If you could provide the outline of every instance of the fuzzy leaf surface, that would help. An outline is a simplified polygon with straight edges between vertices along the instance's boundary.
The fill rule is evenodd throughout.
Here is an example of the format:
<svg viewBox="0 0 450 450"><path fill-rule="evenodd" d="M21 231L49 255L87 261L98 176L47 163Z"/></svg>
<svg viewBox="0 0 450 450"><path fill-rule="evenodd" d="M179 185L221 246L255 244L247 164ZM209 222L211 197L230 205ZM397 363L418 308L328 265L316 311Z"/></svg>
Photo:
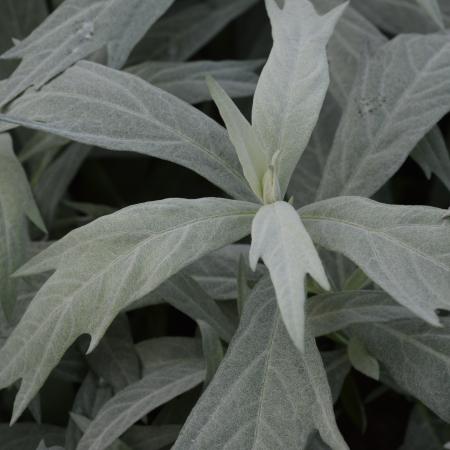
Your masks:
<svg viewBox="0 0 450 450"><path fill-rule="evenodd" d="M27 260L29 239L27 217L41 229L46 230L36 205L25 173L13 150L11 137L6 134L0 134L0 303L5 314L10 318L13 312L17 294L17 281L10 276Z"/></svg>
<svg viewBox="0 0 450 450"><path fill-rule="evenodd" d="M3 88L0 102L3 106L31 86L38 88L79 60L83 59L106 45L108 49L108 64L113 67L121 67L125 62L131 50L149 28L168 8L174 0L129 0L125 2L118 0L68 0L25 39L4 54L2 58L21 58L22 62Z"/></svg>
<svg viewBox="0 0 450 450"><path fill-rule="evenodd" d="M283 9L279 7L275 0L267 0L266 5L271 23L274 44L268 60L261 74L254 96L252 115L252 124L270 157L279 151L279 173L281 192L285 193L292 173L310 138L317 121L329 84L328 62L326 52L326 45L335 26L344 9L342 5L323 16L319 16L312 5L308 0L285 0Z"/></svg>
<svg viewBox="0 0 450 450"><path fill-rule="evenodd" d="M151 28L138 46L132 56L132 60L184 61L193 55L227 25L231 21L255 4L259 0L229 0L225 2L221 0L195 0L188 2L178 2L174 11L170 12Z"/></svg>
<svg viewBox="0 0 450 450"><path fill-rule="evenodd" d="M315 430L319 430L322 437L334 450L348 449L335 424L331 395L322 361L313 339L308 337L305 344L305 354L301 354L291 341L279 313L271 280L267 277L257 285L246 303L240 326L216 375L193 410L172 450L209 450L226 448L230 450L271 450L277 448L289 450L304 449L309 436Z"/></svg>
<svg viewBox="0 0 450 450"><path fill-rule="evenodd" d="M448 423L450 419L450 334L448 320L444 319L445 327L433 327L417 319L382 323L373 323L361 325L352 325L349 329L351 335L357 337L388 372L393 379L401 388L421 401ZM426 388L423 384L426 379Z"/></svg>
<svg viewBox="0 0 450 450"><path fill-rule="evenodd" d="M0 353L0 386L5 387L22 377L21 387L16 399L13 421L18 417L45 380L71 343L82 334L91 334L90 352L94 349L116 315L128 305L146 294L194 260L213 250L242 238L249 233L251 221L256 211L256 205L224 199L204 199L196 200L171 199L131 206L109 216L105 216L81 228L75 230L28 262L21 270L21 276L56 270L40 290Z"/></svg>
<svg viewBox="0 0 450 450"><path fill-rule="evenodd" d="M103 450L111 444L134 423L154 409L181 394L191 389L201 382L204 376L204 364L202 359L194 359L187 362L169 362L156 369L139 381L129 386L120 392L105 404L88 427L77 447L77 450Z"/></svg>
<svg viewBox="0 0 450 450"><path fill-rule="evenodd" d="M371 57L366 54L337 132L316 199L323 199L339 195L358 195L370 197L396 172L416 145L450 109L450 42L447 34L432 34L428 35L401 35L389 42Z"/></svg>
<svg viewBox="0 0 450 450"><path fill-rule="evenodd" d="M10 105L5 116L0 119L65 137L79 142L113 150L132 151L164 159L188 167L237 198L255 199L242 173L239 161L223 127L196 109L181 100L133 75L111 69L95 63L81 61L38 91L29 91Z"/></svg>
<svg viewBox="0 0 450 450"><path fill-rule="evenodd" d="M247 97L254 94L258 77L254 71L263 65L261 60L231 61L192 61L183 63L156 61L149 61L126 69L131 73L191 104L203 102L211 99L205 80L206 75L210 75L223 87L230 97L234 98Z"/></svg>
<svg viewBox="0 0 450 450"><path fill-rule="evenodd" d="M450 223L447 210L422 206L399 206L387 205L359 197L338 197L313 204L302 208L300 212L304 224L314 242L330 250L342 253L356 264L377 284L397 301L431 324L438 325L439 321L435 309L450 309L450 300L448 294L450 290Z"/></svg>
<svg viewBox="0 0 450 450"><path fill-rule="evenodd" d="M325 289L330 288L322 263L312 241L294 208L286 202L278 202L263 206L256 215L252 224L252 242L250 252L250 265L254 271L259 258L262 258L269 270L275 289L282 318L293 341L298 348L303 350L305 327L304 307L305 299L305 278L308 273Z"/></svg>

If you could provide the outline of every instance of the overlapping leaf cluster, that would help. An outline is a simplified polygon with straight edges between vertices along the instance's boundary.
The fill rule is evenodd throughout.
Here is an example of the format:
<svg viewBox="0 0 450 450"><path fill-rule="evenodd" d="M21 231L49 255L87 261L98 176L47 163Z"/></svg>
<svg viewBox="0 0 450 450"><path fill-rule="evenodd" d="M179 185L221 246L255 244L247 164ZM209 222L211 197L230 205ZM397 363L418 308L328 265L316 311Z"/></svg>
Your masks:
<svg viewBox="0 0 450 450"><path fill-rule="evenodd" d="M12 429L0 423L0 449L132 450L173 448L179 450L349 448L337 425L334 404L342 397L338 412L349 413L348 390L357 371L415 402L403 447L440 448L450 439L450 321L450 222L447 208L396 205L392 178L409 158L450 189L450 158L441 121L450 110L450 10L445 0L354 0L349 4L334 0L157 0L69 0L53 2L19 0L7 3L1 45L7 50L0 65L0 290L0 387L6 399L13 390ZM167 198L119 208L71 201L67 190L84 162L105 151L166 160L191 170L219 188L224 195L197 199ZM254 36L246 39L243 22L235 22L243 60L190 59L232 20L249 15ZM166 331L141 340L131 321L167 303L190 319L193 333ZM72 387L70 402L59 425L47 424L41 413L40 389L62 381ZM3 41L14 38L12 49ZM359 414L365 421L361 399Z"/></svg>

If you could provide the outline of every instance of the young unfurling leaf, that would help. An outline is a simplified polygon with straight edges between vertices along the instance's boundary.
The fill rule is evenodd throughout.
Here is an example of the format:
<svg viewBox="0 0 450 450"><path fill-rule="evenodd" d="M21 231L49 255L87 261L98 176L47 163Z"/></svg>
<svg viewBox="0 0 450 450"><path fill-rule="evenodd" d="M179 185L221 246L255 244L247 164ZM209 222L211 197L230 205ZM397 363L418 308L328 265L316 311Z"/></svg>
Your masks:
<svg viewBox="0 0 450 450"><path fill-rule="evenodd" d="M274 285L281 314L289 334L297 347L303 351L304 348L305 319L304 314L305 292L305 278L308 273L325 289L330 288L322 263L312 241L294 208L286 202L278 202L262 207L255 216L252 226L252 243L250 251L250 263L253 270L255 270L258 259L262 258L269 270Z"/></svg>

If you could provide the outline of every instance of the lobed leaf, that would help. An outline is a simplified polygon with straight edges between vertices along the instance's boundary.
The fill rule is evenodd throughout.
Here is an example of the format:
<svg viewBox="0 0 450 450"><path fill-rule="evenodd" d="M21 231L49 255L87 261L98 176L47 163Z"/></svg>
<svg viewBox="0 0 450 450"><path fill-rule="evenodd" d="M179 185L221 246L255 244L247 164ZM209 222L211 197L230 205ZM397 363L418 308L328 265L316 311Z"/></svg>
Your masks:
<svg viewBox="0 0 450 450"><path fill-rule="evenodd" d="M450 226L447 210L421 206L397 206L381 204L371 200L358 197L340 197L313 204L300 209L302 220L314 242L330 250L342 253L356 264L378 285L400 303L425 320L435 325L440 325L435 309L450 309L450 302L448 294L450 287L450 250L449 246Z"/></svg>
<svg viewBox="0 0 450 450"><path fill-rule="evenodd" d="M245 236L249 231L256 206L248 203L222 199L208 199L194 200L170 199L133 206L97 220L72 232L27 263L20 271L21 276L57 269L40 290L0 353L0 386L6 387L19 378L23 379L16 399L13 421L18 417L70 345L79 336L86 333L91 335L90 352L94 349L116 315L128 305L154 289L171 276L196 259L211 251Z"/></svg>
<svg viewBox="0 0 450 450"><path fill-rule="evenodd" d="M118 68L124 64L132 48L140 40L147 30L168 8L174 0L129 0L125 2L118 0L67 0L57 10L25 39L19 42L1 57L6 58L21 58L22 62L11 77L1 89L0 104L5 105L30 87L41 88L44 84L79 60L83 59L106 45L108 50L108 65Z"/></svg>
<svg viewBox="0 0 450 450"><path fill-rule="evenodd" d="M379 360L382 366L399 386L407 392L420 400L448 423L450 416L450 384L449 380L450 366L450 334L447 320L444 327L440 328L432 327L422 321L414 319L382 323L370 323L363 325L353 325L348 329L352 336L356 336L365 346L372 355Z"/></svg>
<svg viewBox="0 0 450 450"><path fill-rule="evenodd" d="M306 275L310 274L325 290L330 288L323 266L312 241L294 208L286 202L277 202L271 205L265 205L257 212L252 225L252 242L250 250L250 266L255 270L258 259L262 258L269 270L274 285L281 314L289 334L297 347L303 352L304 346L305 320L304 316L305 288L304 284Z"/></svg>
<svg viewBox="0 0 450 450"><path fill-rule="evenodd" d="M254 96L252 116L252 124L271 161L273 155L279 152L279 179L282 196L286 191L291 175L310 138L317 121L329 84L328 65L326 51L326 45L336 23L344 10L345 5L337 7L324 16L319 16L309 0L285 0L283 9L279 7L275 0L267 0L266 5L271 22L274 44L268 60L261 74Z"/></svg>

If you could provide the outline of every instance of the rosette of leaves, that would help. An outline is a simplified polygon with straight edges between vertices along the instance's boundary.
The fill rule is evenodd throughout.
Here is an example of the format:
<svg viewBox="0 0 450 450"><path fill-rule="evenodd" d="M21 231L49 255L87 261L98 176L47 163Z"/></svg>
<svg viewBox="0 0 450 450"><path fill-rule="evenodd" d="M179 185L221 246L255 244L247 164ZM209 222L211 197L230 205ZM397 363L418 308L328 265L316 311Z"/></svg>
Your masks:
<svg viewBox="0 0 450 450"><path fill-rule="evenodd" d="M389 41L355 9L331 0L269 0L265 1L274 43L255 88L250 121L231 99L248 93L250 73L260 62L244 64L154 63L120 70L138 39L154 43L159 37L146 30L173 2L150 9L144 0L125 7L123 2L68 0L26 39L17 43L8 56L23 58L16 72L1 87L4 131L19 125L87 145L154 156L185 166L218 186L229 197L192 200L173 198L130 206L77 228L26 262L14 275L25 278L51 272L0 350L0 388L21 380L11 421L16 422L70 347L82 334L91 336L87 349L93 371L108 380L111 388L97 407L83 404L81 394L95 399L101 390L91 378L85 378L72 422L72 434L82 433L77 450L99 450L113 446L136 448L153 435L158 449L171 444L180 429L151 425L144 431L134 424L156 408L206 381L208 385L177 438L174 449L251 449L348 448L337 426L332 406L350 366L417 398L446 422L450 420L449 339L448 323L436 311L450 309L450 227L447 210L421 206L398 206L370 200L411 154L428 171L443 174L435 160L449 162L437 123L450 109L450 41L438 3L416 6L440 30L427 34L403 34ZM240 271L235 293L241 313L239 326L216 304L194 265L204 258L227 258L220 250L250 235L249 265L255 271L261 258L268 271L251 290L246 283L246 266L240 250ZM149 341L134 348L123 312L164 299L197 321L202 339L171 338ZM254 2L233 2L224 7L211 0L211 17L223 24ZM348 354L320 355L314 338L327 335L345 345ZM226 129L190 104L213 98ZM188 4L154 25L172 32L192 5ZM80 60L107 46L107 65ZM187 59L196 49L185 50L186 38L173 48ZM433 389L420 389L421 379L433 380ZM117 30L129 30L126 39ZM230 344L224 357L223 342Z"/></svg>

